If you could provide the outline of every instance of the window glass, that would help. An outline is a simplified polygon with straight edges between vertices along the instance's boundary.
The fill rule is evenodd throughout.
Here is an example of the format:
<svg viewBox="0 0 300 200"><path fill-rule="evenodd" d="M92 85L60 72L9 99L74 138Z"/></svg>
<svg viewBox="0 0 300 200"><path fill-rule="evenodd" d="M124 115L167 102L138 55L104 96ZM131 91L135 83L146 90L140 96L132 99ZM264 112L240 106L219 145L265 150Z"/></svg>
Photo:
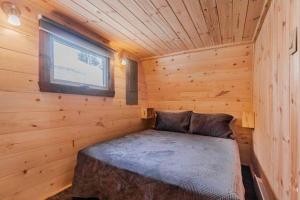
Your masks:
<svg viewBox="0 0 300 200"><path fill-rule="evenodd" d="M69 85L86 85L90 87L101 88L107 88L107 78L108 58L97 54L84 48L80 47L61 39L55 38L53 40L53 57L54 67L51 82Z"/></svg>
<svg viewBox="0 0 300 200"><path fill-rule="evenodd" d="M39 21L39 83L40 92L49 92L73 94L114 97L115 93L114 86L114 53L115 51L96 39L92 39L80 33L62 25L45 17L41 17Z"/></svg>

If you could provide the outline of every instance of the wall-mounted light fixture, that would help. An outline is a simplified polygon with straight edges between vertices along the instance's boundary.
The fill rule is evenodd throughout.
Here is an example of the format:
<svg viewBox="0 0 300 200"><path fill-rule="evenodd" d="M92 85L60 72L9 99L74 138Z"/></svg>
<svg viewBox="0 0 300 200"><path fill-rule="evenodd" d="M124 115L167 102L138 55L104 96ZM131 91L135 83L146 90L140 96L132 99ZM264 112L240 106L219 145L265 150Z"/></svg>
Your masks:
<svg viewBox="0 0 300 200"><path fill-rule="evenodd" d="M122 58L121 63L121 64L125 66L126 64L127 66L127 59L126 58Z"/></svg>
<svg viewBox="0 0 300 200"><path fill-rule="evenodd" d="M119 54L119 57L121 65L125 66L126 64L127 66L127 61L126 52L122 50Z"/></svg>
<svg viewBox="0 0 300 200"><path fill-rule="evenodd" d="M1 5L1 7L3 11L7 16L7 19L8 23L14 26L20 26L21 24L20 17L21 13L19 9L14 4L10 2L3 2Z"/></svg>

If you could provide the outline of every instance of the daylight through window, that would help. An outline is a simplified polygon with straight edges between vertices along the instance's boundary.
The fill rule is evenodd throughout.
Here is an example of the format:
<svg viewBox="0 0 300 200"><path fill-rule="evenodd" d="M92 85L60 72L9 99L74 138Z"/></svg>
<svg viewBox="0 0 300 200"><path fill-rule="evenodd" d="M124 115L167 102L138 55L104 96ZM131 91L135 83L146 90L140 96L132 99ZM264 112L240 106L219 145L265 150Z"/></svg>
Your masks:
<svg viewBox="0 0 300 200"><path fill-rule="evenodd" d="M40 41L41 60L40 65L40 85L41 91L52 92L57 92L104 96L114 96L113 86L112 67L110 66L110 62L112 53L97 43L88 39L83 36L61 27L61 26L46 18L43 18L40 23L41 29L40 34L42 39Z"/></svg>

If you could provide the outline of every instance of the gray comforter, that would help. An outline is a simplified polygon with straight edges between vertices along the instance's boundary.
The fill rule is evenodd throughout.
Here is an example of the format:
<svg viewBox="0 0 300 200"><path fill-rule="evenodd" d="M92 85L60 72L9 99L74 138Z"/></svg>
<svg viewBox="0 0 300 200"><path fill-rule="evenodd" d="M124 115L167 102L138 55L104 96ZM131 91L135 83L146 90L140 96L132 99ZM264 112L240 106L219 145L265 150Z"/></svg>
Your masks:
<svg viewBox="0 0 300 200"><path fill-rule="evenodd" d="M195 135L153 130L147 130L107 142L96 144L80 151L78 157L73 184L73 195L76 197L97 197L101 200L194 200L218 199L231 200L244 199L244 190L242 182L239 156L237 144L234 140Z"/></svg>

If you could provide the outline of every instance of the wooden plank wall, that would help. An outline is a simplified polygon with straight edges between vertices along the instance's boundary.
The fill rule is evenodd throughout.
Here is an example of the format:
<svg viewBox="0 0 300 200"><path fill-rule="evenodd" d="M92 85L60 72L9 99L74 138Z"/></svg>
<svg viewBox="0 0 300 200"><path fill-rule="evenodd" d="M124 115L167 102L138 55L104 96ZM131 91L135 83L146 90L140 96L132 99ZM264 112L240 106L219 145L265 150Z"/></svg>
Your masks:
<svg viewBox="0 0 300 200"><path fill-rule="evenodd" d="M37 4L26 4L25 6L19 5L22 12L22 25L18 27L13 27L7 24L5 16L0 9L0 199L42 199L60 190L71 183L76 156L78 150L93 143L145 128L140 118L140 106L146 98L145 86L142 69L139 70L139 106L126 106L125 97L125 67L120 65L119 57L115 55L115 82L116 96L112 98L46 93L39 92L38 83L38 24L37 13L43 13L43 9L36 11ZM47 16L51 17L48 12Z"/></svg>
<svg viewBox="0 0 300 200"><path fill-rule="evenodd" d="M256 157L273 191L278 199L287 200L299 200L300 196L298 192L299 188L300 162L299 156L300 134L300 70L300 60L299 51L300 43L299 29L300 15L299 17L300 4L300 0L286 1L278 0L272 2L271 6L267 15L260 33L255 43L254 68L254 94L253 99L256 122L256 126L253 137L254 151ZM289 55L289 49L291 34L295 29L298 26L298 52L293 55Z"/></svg>
<svg viewBox="0 0 300 200"><path fill-rule="evenodd" d="M159 110L192 110L196 112L209 113L228 113L234 115L237 119L234 127L241 152L242 163L249 163L252 142L250 129L241 128L241 120L243 111L252 111L252 44L249 45L241 45L229 47L222 47L208 50L184 52L168 56L160 57L144 60L142 64L145 73L149 106Z"/></svg>

